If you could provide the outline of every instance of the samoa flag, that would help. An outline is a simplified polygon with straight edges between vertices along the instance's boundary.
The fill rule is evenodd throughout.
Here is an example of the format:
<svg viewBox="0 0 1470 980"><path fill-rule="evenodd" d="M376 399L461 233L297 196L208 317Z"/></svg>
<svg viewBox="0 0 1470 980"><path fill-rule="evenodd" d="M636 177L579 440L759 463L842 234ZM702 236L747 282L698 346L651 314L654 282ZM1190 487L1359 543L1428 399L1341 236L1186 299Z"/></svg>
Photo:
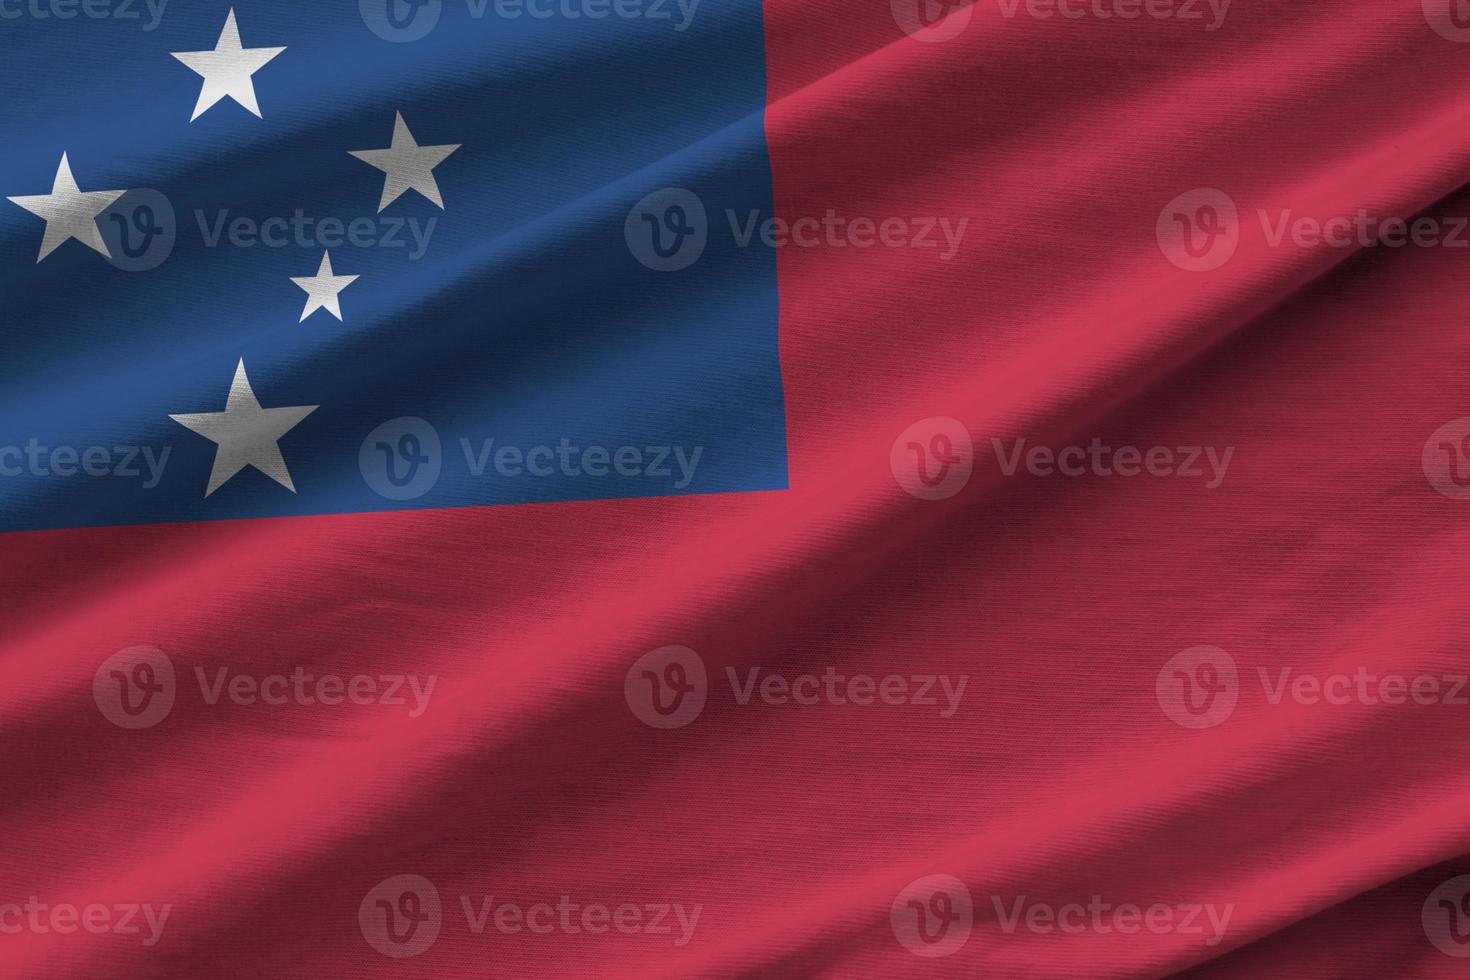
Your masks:
<svg viewBox="0 0 1470 980"><path fill-rule="evenodd" d="M1464 287L1470 244L1470 6L1460 0L1301 4L1221 0L0 0L0 849L0 978L1446 977L1470 960L1470 657L1470 377Z"/></svg>

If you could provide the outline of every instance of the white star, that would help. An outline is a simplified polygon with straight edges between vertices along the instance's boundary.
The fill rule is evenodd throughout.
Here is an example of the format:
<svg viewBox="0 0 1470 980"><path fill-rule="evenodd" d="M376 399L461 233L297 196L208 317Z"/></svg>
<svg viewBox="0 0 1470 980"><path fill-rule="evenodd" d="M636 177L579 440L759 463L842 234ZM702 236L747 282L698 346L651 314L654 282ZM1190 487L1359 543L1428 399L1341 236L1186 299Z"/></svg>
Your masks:
<svg viewBox="0 0 1470 980"><path fill-rule="evenodd" d="M241 358L223 412L171 415L171 419L216 443L218 447L205 496L209 496L246 466L253 466L294 493L295 488L276 442L320 406L305 406L262 409L253 393Z"/></svg>
<svg viewBox="0 0 1470 980"><path fill-rule="evenodd" d="M46 226L37 262L44 260L50 253L70 238L75 238L107 257L111 257L96 221L97 216L125 194L126 190L81 192L74 179L66 152L61 157L50 194L9 197L10 201L45 220Z"/></svg>
<svg viewBox="0 0 1470 980"><path fill-rule="evenodd" d="M287 48L283 47L243 49L233 7L229 13L215 49L211 51L171 52L172 56L205 78L190 122L195 120L227 95L259 118L261 114L253 85L252 75Z"/></svg>
<svg viewBox="0 0 1470 980"><path fill-rule="evenodd" d="M334 275L329 253L325 251L317 275L313 277L292 277L292 281L309 294L306 305L298 323L302 322L318 309L325 309L339 320L343 320L339 302L339 293L360 277L356 275L344 276Z"/></svg>
<svg viewBox="0 0 1470 980"><path fill-rule="evenodd" d="M416 190L443 210L444 204L432 170L459 148L462 144L429 146L419 146L407 126L401 112L397 112L391 148L378 150L350 151L351 155L385 172L387 176L379 208L380 213L407 190Z"/></svg>

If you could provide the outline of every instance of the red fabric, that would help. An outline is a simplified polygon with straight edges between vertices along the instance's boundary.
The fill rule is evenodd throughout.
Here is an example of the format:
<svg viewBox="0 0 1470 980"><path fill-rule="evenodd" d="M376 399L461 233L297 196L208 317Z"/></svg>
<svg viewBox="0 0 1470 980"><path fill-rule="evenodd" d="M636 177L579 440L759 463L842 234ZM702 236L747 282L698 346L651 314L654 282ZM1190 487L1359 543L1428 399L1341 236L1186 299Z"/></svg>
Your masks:
<svg viewBox="0 0 1470 980"><path fill-rule="evenodd" d="M915 248L787 247L779 251L782 368L788 402L791 486L788 492L7 535L0 542L6 607L0 733L4 820L0 902L172 904L160 942L56 932L0 936L0 975L22 977L848 977L1459 976L1466 967L1427 938L1420 911L1438 885L1470 871L1464 706L1270 703L1257 674L1465 674L1467 503L1435 491L1420 457L1435 430L1470 413L1463 248L1271 246L1255 215L1470 215L1470 50L1431 30L1418 0L1306 5L1237 0L1221 30L1173 21L1004 17L987 1L951 41L907 38L884 2L769 0L769 139L780 215L970 219L954 258ZM437 675L431 711L265 709L179 698L165 726L125 732L98 713L91 681L108 655L137 643L160 647L191 686L193 671ZM739 704L724 669L970 678L959 707ZM459 900L551 904L700 903L694 937L471 932ZM1003 474L990 447L1019 438L1044 446L1235 447L1225 479ZM995 908L1024 902L1232 907L1225 935L1005 930ZM710 674L708 705L691 725L664 731L640 722L623 696L628 669L647 652L676 643L698 652ZM358 906L379 882L406 873L433 881L444 907L434 946L409 960L383 957L363 937ZM1178 268L1155 238L1165 204L1194 188L1220 188L1240 207L1238 251L1209 273ZM1162 710L1155 684L1171 657L1204 644L1228 651L1241 672L1234 715L1213 728L1182 728ZM974 443L973 476L954 497L923 501L901 489L890 460L901 432L933 416L958 419ZM972 893L974 930L950 956L917 957L897 939L890 909L906 885L927 875L953 875Z"/></svg>

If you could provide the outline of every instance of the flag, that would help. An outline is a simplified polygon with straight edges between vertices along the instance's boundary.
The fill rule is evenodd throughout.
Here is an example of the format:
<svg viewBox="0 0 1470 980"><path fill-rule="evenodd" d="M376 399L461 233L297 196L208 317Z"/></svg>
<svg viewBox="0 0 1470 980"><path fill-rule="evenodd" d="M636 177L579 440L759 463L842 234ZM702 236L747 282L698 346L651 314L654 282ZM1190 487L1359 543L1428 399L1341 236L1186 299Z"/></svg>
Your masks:
<svg viewBox="0 0 1470 980"><path fill-rule="evenodd" d="M19 977L1450 977L1470 954L1462 737L1470 708L1461 550L1470 499L1470 400L1460 287L1470 229L1470 6L1451 0L1301 6L1225 0L340 0L0 0L0 550L5 614L0 711L0 975Z"/></svg>

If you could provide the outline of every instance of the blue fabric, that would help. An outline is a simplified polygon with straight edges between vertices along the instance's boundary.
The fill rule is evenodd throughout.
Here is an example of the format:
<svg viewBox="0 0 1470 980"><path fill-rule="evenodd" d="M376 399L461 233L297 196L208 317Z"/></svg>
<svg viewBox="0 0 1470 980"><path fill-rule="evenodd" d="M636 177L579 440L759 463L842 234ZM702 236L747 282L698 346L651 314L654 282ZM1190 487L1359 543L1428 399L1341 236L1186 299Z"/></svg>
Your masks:
<svg viewBox="0 0 1470 980"><path fill-rule="evenodd" d="M142 0L126 4L139 17L55 16L50 0L0 0L0 197L49 193L63 150L83 191L133 190L101 217L113 261L73 239L38 264L43 220L0 199L0 530L773 489L786 486L784 411L777 353L777 288L773 251L731 233L726 214L771 216L771 179L764 135L764 55L760 0L701 3L688 21L674 0L646 0L641 17L619 16L609 0L539 0L537 17L518 4L425 3L173 0L156 23ZM205 498L216 445L170 420L170 414L220 412L241 358L261 406L321 406L279 441L296 493L249 467ZM675 272L647 268L625 235L635 203L663 188L689 188L704 206L708 245L695 263ZM263 120L227 98L190 123L202 79L169 52L212 50L233 7L245 48L285 46L287 50L253 76ZM348 152L388 147L399 110L420 145L464 144L434 171L446 210L411 191L377 214L385 175ZM424 419L440 442L437 479L401 500L384 494L374 464L407 475L426 440L403 443L398 422L365 448L370 433L396 418ZM345 324L320 311L298 324L307 295L289 280L316 274L326 243L336 274L362 277L340 294ZM89 475L59 447L107 449L110 470L132 446L170 453L155 487L139 453L140 477ZM660 206L630 225L666 234L692 217ZM560 454L533 473L496 451L540 446ZM624 455L601 476L584 471L588 446ZM669 477L638 472L626 447L637 448L645 470L662 447ZM673 449L701 450L694 474L682 473Z"/></svg>

